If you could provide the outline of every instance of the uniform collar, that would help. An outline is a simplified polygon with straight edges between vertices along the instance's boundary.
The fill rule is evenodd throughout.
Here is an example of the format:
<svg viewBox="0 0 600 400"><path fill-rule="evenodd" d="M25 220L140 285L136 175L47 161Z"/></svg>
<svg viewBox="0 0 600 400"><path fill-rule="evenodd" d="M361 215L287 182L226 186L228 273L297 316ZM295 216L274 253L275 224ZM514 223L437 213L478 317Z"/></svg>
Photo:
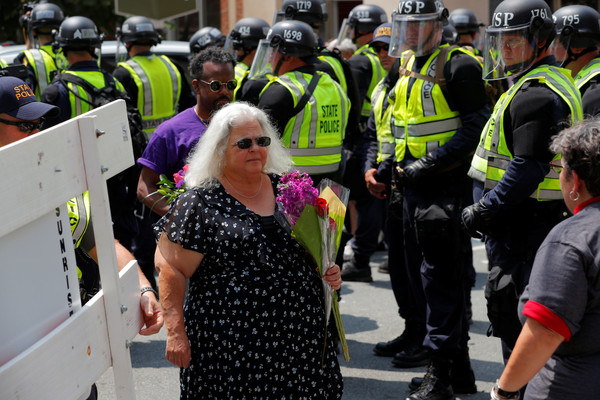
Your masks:
<svg viewBox="0 0 600 400"><path fill-rule="evenodd" d="M71 71L99 71L99 68L97 63L94 59L89 61L83 61L77 62L69 66L68 70Z"/></svg>

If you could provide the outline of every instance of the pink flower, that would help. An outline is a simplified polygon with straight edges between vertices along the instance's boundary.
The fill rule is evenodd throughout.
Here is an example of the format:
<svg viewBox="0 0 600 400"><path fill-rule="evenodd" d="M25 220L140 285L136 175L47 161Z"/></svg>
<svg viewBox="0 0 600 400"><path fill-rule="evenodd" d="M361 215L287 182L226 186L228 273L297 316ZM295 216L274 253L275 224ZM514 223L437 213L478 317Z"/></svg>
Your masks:
<svg viewBox="0 0 600 400"><path fill-rule="evenodd" d="M315 205L318 197L318 190L312 186L314 181L305 173L297 171L292 172L282 174L278 188L279 195L276 200L282 204L285 212L290 218L292 225L297 221L306 205Z"/></svg>

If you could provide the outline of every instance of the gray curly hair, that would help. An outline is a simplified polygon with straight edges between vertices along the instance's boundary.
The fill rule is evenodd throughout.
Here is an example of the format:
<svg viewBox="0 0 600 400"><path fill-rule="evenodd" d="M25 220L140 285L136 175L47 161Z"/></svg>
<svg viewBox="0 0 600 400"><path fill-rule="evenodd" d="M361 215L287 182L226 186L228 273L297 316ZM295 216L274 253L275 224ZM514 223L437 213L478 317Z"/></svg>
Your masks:
<svg viewBox="0 0 600 400"><path fill-rule="evenodd" d="M224 164L224 156L229 136L232 128L249 121L257 121L260 125L264 135L271 138L271 144L268 148L267 160L262 172L280 174L289 169L292 163L288 149L283 146L277 133L265 112L248 103L242 102L235 102L227 105L214 114L207 129L188 157L188 169L184 179L187 187L197 187L210 188L216 186L218 182L217 178L221 175Z"/></svg>
<svg viewBox="0 0 600 400"><path fill-rule="evenodd" d="M575 171L579 177L583 180L589 193L594 197L600 195L600 119L596 118L590 118L564 130L552 138L552 142L550 148L554 153L562 155L563 163L567 174L571 175L572 171Z"/></svg>

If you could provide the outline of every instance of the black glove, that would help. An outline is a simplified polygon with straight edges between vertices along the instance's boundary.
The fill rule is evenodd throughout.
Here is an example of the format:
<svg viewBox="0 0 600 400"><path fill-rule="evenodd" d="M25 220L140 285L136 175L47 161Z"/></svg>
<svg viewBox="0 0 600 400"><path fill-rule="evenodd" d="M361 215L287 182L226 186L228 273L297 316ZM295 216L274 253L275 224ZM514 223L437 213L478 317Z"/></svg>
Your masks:
<svg viewBox="0 0 600 400"><path fill-rule="evenodd" d="M401 173L399 175L400 184L404 186L411 186L415 184L423 177L427 175L433 171L436 166L435 160L430 152L424 156L407 166L403 168Z"/></svg>
<svg viewBox="0 0 600 400"><path fill-rule="evenodd" d="M492 214L491 212L484 203L485 196L477 202L463 209L461 215L461 222L467 233L474 238L481 239L488 230L489 225L488 225L492 218Z"/></svg>

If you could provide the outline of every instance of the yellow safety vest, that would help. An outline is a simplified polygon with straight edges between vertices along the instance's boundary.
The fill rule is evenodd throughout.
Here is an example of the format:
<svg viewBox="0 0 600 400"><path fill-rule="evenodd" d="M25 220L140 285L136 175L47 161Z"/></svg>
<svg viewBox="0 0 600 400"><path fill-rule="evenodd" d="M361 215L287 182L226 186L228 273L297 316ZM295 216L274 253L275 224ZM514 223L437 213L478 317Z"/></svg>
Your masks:
<svg viewBox="0 0 600 400"><path fill-rule="evenodd" d="M340 85L346 94L348 92L348 88L345 74L344 73L343 67L340 61L334 57L326 54L318 55L319 60L323 62L328 64L332 69L335 75L336 75L337 81Z"/></svg>
<svg viewBox="0 0 600 400"><path fill-rule="evenodd" d="M41 94L50 83L55 74L54 71L60 72L66 68L67 62L62 53L54 53L51 45L45 45L37 49L32 49L24 51L25 58L23 60L23 65L30 65L34 71L37 84L35 91L36 98L41 99Z"/></svg>
<svg viewBox="0 0 600 400"><path fill-rule="evenodd" d="M71 110L71 119L91 110L93 107L85 100L92 101L92 100L86 91L81 87L70 82L66 82L69 88L69 99ZM103 73L99 71L64 71L63 74L72 74L85 80L98 89L105 87L105 82ZM120 82L111 76L115 83L117 89L125 94L125 90ZM73 92L77 93L76 97ZM80 96L84 100L79 99Z"/></svg>
<svg viewBox="0 0 600 400"><path fill-rule="evenodd" d="M545 85L563 99L567 104L571 112L571 122L575 123L583 118L580 94L568 70L552 66L544 65L532 70L520 79L505 93L501 96L494 109L490 118L482 131L480 142L472 161L468 175L475 180L485 183L485 189L493 189L501 180L513 157L507 146L504 129L504 116L513 98L526 81L536 81ZM558 174L551 170L530 197L540 200L553 200L562 199ZM554 159L559 159L561 155L557 155Z"/></svg>
<svg viewBox="0 0 600 400"><path fill-rule="evenodd" d="M8 66L6 62L5 63L3 59L0 59L0 68L3 68Z"/></svg>
<svg viewBox="0 0 600 400"><path fill-rule="evenodd" d="M386 72L382 66L378 56L370 47L368 43L357 50L353 55L358 55L362 54L368 58L371 64L372 75L369 87L367 91L365 99L364 98L361 114L364 117L368 117L370 114L372 101L371 100L371 96L375 87L381 80L385 76Z"/></svg>
<svg viewBox="0 0 600 400"><path fill-rule="evenodd" d="M246 72L249 71L249 67L245 64L241 62L238 62L235 66L234 70L235 78L235 79L238 83L242 81L245 76L247 75Z"/></svg>
<svg viewBox="0 0 600 400"><path fill-rule="evenodd" d="M460 113L451 109L439 84L422 79L416 79L408 93L411 76L403 75L399 79L389 99L390 105L393 109L391 117L391 128L395 141L395 155L398 162L404 160L407 151L417 159L447 143L461 126ZM437 58L440 53L440 47L430 56L418 74L435 77L436 63ZM474 58L476 57L466 50L456 47L447 52L447 62L455 51L460 51ZM406 61L406 70L411 71L415 61L414 55Z"/></svg>
<svg viewBox="0 0 600 400"><path fill-rule="evenodd" d="M378 147L377 162L381 162L394 154L395 148L395 142L390 123L391 121L392 107L388 105L387 110L383 110L384 101L388 94L388 88L383 84L384 80L382 79L378 84L373 92L372 97L373 102L372 107L372 111L376 128Z"/></svg>
<svg viewBox="0 0 600 400"><path fill-rule="evenodd" d="M324 174L338 171L342 156L342 146L349 114L350 102L347 96L339 84L327 74L317 70L316 74L320 75L320 79L311 96L302 110L290 119L285 127L282 139L283 144L290 149L290 153L296 169L309 174ZM303 96L314 75L293 71L270 80L261 93L261 97L269 86L275 82L279 83L289 91L293 97L295 107Z"/></svg>
<svg viewBox="0 0 600 400"><path fill-rule="evenodd" d="M600 74L600 58L596 58L592 60L586 65L582 68L574 79L575 84L579 90L580 89L593 78Z"/></svg>
<svg viewBox="0 0 600 400"><path fill-rule="evenodd" d="M81 195L73 198L67 201L67 205L69 216L70 225L74 247L78 248L84 235L88 228L90 219L90 211L89 192L87 191ZM78 278L82 278L82 271L77 266Z"/></svg>
<svg viewBox="0 0 600 400"><path fill-rule="evenodd" d="M141 114L143 122L143 129L149 139L157 126L171 118L176 114L181 92L182 78L176 66L165 56L153 55L135 56L125 62L117 64L129 71L138 89L138 96L137 107Z"/></svg>

